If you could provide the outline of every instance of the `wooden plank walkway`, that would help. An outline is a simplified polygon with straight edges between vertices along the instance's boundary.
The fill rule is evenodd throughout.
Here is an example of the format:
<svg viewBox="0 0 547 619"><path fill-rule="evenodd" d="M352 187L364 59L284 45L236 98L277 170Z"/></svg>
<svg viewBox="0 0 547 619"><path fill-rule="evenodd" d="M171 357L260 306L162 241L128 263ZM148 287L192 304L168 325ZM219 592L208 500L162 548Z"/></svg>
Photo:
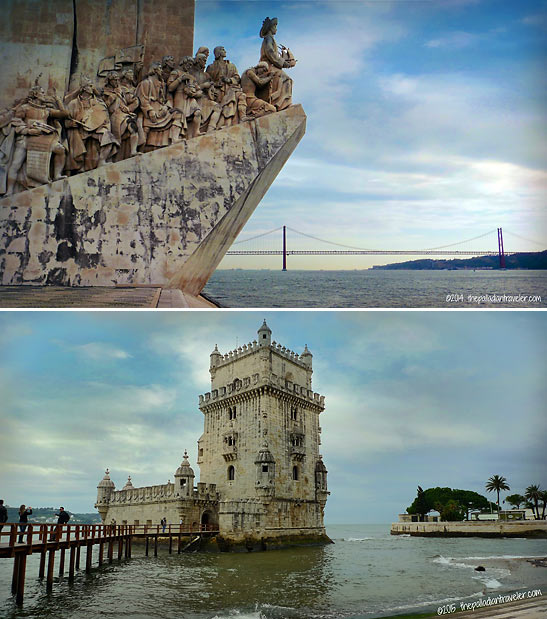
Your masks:
<svg viewBox="0 0 547 619"><path fill-rule="evenodd" d="M160 286L148 285L103 287L105 286L89 287L33 286L20 285L16 286L0 286L0 308L151 308L215 308L219 307L214 301L200 295L196 297L185 293L177 289L167 289Z"/></svg>
<svg viewBox="0 0 547 619"><path fill-rule="evenodd" d="M27 555L40 552L39 578L46 576L46 558L47 562L46 591L52 590L55 561L55 553L59 550L59 576L64 576L66 551L70 551L68 571L68 580L74 580L75 571L80 569L81 548L86 548L85 571L90 572L92 565L93 546L99 545L98 566L104 565L106 549L106 560L112 564L115 551L118 560L131 558L132 539L145 539L145 555L149 556L150 540L154 542L154 556L157 556L158 544L159 539L169 539L169 553L173 553L173 543L176 542L178 554L190 548L203 538L215 535L219 532L204 524L197 529L191 529L178 525L168 525L164 528L160 525L68 525L46 524L39 525L27 524L23 533L17 523L6 523L0 532L0 558L14 558L11 592L15 595L17 604L22 606L24 594Z"/></svg>

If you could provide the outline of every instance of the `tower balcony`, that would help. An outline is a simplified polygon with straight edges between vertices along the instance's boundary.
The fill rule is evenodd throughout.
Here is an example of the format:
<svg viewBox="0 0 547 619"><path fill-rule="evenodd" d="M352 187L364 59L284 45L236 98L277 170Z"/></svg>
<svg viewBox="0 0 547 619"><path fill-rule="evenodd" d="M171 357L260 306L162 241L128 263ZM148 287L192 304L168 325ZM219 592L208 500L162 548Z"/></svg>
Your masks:
<svg viewBox="0 0 547 619"><path fill-rule="evenodd" d="M223 448L222 454L225 461L228 462L233 461L237 459L237 446L235 445L224 445Z"/></svg>
<svg viewBox="0 0 547 619"><path fill-rule="evenodd" d="M297 461L303 461L305 457L306 453L305 447L303 446L290 446L289 451L292 458Z"/></svg>

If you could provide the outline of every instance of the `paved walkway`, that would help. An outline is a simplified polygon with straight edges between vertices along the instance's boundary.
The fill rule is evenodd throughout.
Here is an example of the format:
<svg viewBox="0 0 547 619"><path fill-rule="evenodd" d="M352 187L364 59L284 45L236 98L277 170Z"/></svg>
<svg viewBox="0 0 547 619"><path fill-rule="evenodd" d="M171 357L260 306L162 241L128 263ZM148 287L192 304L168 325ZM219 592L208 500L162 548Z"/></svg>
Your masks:
<svg viewBox="0 0 547 619"><path fill-rule="evenodd" d="M0 286L0 308L20 308L24 309L39 308L177 308L214 308L218 307L213 302L201 296L195 297L174 289L165 289L159 286L74 287L44 286Z"/></svg>

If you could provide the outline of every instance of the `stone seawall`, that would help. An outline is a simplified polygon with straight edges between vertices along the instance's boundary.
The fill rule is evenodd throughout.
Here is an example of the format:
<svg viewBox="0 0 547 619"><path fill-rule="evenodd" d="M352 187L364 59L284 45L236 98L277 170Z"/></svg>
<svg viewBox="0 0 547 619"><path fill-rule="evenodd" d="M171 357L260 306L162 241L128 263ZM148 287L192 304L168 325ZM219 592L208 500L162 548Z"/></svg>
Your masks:
<svg viewBox="0 0 547 619"><path fill-rule="evenodd" d="M391 528L391 535L402 535L440 537L486 537L490 538L503 537L526 537L547 538L547 521L532 521L502 522L471 522L467 521L459 522L432 522L392 523Z"/></svg>

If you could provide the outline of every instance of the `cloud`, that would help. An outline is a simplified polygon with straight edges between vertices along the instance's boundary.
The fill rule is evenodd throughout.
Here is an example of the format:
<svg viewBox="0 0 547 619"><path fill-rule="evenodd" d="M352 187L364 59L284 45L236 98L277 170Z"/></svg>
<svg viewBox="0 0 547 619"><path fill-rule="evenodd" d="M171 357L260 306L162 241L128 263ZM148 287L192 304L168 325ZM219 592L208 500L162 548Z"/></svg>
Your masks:
<svg viewBox="0 0 547 619"><path fill-rule="evenodd" d="M477 35L468 32L460 31L456 31L439 38L427 41L424 45L429 48L441 48L453 50L458 50L473 46L478 42L479 38Z"/></svg>
<svg viewBox="0 0 547 619"><path fill-rule="evenodd" d="M111 360L119 360L128 359L132 356L125 351L108 343L102 342L89 342L89 343L70 347L74 351L89 359L98 361Z"/></svg>

